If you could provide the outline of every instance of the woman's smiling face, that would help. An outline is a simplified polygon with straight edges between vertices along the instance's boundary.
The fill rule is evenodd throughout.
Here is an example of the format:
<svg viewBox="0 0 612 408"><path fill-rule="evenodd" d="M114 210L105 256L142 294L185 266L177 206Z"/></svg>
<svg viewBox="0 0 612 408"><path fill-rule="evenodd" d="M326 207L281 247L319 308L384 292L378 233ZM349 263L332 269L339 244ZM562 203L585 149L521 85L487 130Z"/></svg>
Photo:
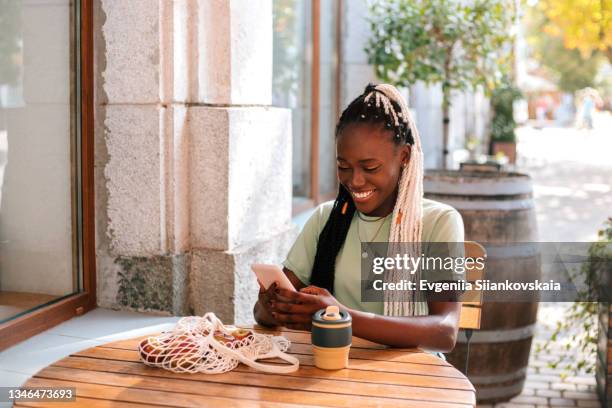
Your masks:
<svg viewBox="0 0 612 408"><path fill-rule="evenodd" d="M397 196L398 184L401 173L402 164L408 162L410 153L410 145L398 145L393 142L393 132L385 129L381 124L361 123L347 125L338 136L336 142L338 174L339 181L349 191L358 211L371 216L385 216L393 210Z"/></svg>

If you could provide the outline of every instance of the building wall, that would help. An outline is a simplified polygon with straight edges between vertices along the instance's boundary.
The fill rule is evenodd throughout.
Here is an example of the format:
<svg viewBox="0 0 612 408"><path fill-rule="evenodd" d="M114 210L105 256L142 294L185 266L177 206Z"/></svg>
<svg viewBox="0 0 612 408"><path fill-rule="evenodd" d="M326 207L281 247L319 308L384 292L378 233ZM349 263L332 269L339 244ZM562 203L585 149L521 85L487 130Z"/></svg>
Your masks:
<svg viewBox="0 0 612 408"><path fill-rule="evenodd" d="M96 97L95 157L98 302L103 307L136 309L178 314L214 312L226 322L248 323L252 321L252 308L257 296L257 283L249 268L251 262L281 262L295 234L291 222L291 118L288 110L271 107L272 49L272 6L270 0L242 1L211 0L183 1L133 0L96 0L95 5L95 67Z"/></svg>

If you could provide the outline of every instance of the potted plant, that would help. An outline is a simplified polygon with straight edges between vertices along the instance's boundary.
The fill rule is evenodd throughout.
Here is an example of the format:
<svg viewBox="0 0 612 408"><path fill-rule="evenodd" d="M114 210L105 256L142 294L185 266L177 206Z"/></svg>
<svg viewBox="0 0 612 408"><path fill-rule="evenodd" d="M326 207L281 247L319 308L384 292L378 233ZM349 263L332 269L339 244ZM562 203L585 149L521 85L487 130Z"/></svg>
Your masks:
<svg viewBox="0 0 612 408"><path fill-rule="evenodd" d="M560 337L566 333L572 333L569 337L570 342L565 344L567 350L575 350L570 359L567 355L562 355L548 364L553 368L562 368L565 376L571 374L575 375L582 371L596 376L598 392L603 406L609 406L612 395L612 356L612 303L609 303L612 284L611 280L610 262L612 258L612 217L609 217L604 226L598 233L598 241L591 243L588 249L588 260L572 278L584 283L584 288L578 291L576 300L566 309L563 319L557 322L556 326L547 342L537 348L536 352L549 351L553 342L559 341Z"/></svg>
<svg viewBox="0 0 612 408"><path fill-rule="evenodd" d="M507 157L510 163L516 163L516 136L515 132L516 124L513 114L513 105L516 100L522 98L522 94L519 89L506 80L493 90L491 98L491 104L493 115L491 126L491 153L495 156L502 154Z"/></svg>
<svg viewBox="0 0 612 408"><path fill-rule="evenodd" d="M402 87L408 87L421 81L427 84L442 84L442 106L443 143L442 167L446 169L448 156L449 112L452 91L482 87L489 93L505 72L509 70L511 58L510 46L511 28L514 18L514 3L506 0L478 0L467 2L436 0L420 1L410 0L375 1L370 5L369 19L371 34L365 49L369 63L373 65L377 76L384 81Z"/></svg>

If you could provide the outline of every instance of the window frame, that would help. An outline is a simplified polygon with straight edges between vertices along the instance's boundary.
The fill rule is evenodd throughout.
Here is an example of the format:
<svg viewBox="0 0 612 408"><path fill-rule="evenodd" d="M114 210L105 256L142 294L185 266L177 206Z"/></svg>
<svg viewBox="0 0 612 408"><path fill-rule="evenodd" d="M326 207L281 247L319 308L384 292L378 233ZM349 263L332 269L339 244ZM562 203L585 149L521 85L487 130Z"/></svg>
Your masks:
<svg viewBox="0 0 612 408"><path fill-rule="evenodd" d="M76 54L80 59L76 90L81 92L77 97L77 121L80 125L80 139L77 144L80 148L80 200L73 196L79 206L81 225L80 249L82 268L82 289L77 293L62 297L46 305L4 323L0 325L0 351L72 318L96 308L96 276L95 243L94 192L94 126L93 45L93 0L80 0L74 4L78 9L76 15L80 18L76 20L75 31L78 35L76 43Z"/></svg>
<svg viewBox="0 0 612 408"><path fill-rule="evenodd" d="M310 112L311 116L310 137L310 165L309 197L293 197L292 215L296 216L321 203L335 198L338 191L320 192L320 174L319 170L320 162L320 137L319 133L320 111L320 39L321 9L320 0L311 0L311 22L312 26L311 35L312 51L311 62L311 101ZM340 69L342 61L341 18L344 0L336 0L337 11L335 21L335 52L336 56L334 65L335 73L335 100L332 105L335 109L335 119L339 118L340 110L341 74Z"/></svg>

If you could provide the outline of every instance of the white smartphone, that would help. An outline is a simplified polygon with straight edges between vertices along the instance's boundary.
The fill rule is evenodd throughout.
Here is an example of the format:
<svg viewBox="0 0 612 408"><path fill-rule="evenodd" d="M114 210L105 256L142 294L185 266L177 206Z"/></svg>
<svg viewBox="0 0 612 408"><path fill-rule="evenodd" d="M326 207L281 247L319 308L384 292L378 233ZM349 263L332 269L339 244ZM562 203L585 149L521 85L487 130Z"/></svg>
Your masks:
<svg viewBox="0 0 612 408"><path fill-rule="evenodd" d="M296 291L295 287L293 286L291 282L280 267L276 265L256 264L252 264L251 268L257 277L258 280L265 289L268 289L275 281L278 282L279 287L287 290Z"/></svg>

